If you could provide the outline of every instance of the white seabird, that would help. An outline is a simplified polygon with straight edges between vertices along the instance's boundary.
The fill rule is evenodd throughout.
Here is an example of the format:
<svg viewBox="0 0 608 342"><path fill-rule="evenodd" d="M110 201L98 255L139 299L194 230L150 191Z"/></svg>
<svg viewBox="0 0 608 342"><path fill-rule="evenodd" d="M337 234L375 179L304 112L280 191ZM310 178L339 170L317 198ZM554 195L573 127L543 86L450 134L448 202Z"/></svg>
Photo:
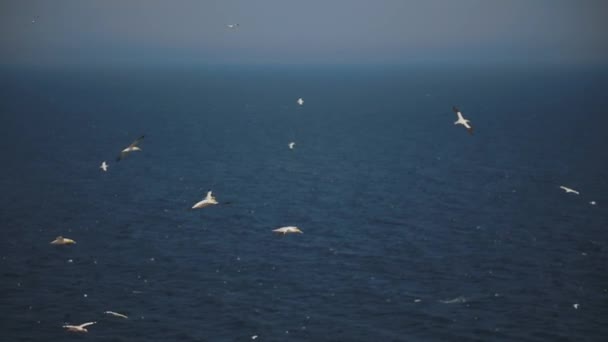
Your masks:
<svg viewBox="0 0 608 342"><path fill-rule="evenodd" d="M284 235L290 233L298 233L302 234L303 233L298 227L292 226L288 226L279 228L273 230L273 232L277 233L281 233Z"/></svg>
<svg viewBox="0 0 608 342"><path fill-rule="evenodd" d="M562 186L559 187L564 190L567 193L573 193L577 195L579 195L581 194L577 191L573 189L566 187L562 185Z"/></svg>
<svg viewBox="0 0 608 342"><path fill-rule="evenodd" d="M116 160L119 161L125 158L132 152L137 151L141 151L141 150L137 145L144 139L144 135L143 135L138 138L131 144L127 147L121 151L120 155L118 156Z"/></svg>
<svg viewBox="0 0 608 342"><path fill-rule="evenodd" d="M290 142L289 145L288 143L289 149L293 150L295 146L295 142Z"/></svg>
<svg viewBox="0 0 608 342"><path fill-rule="evenodd" d="M107 172L108 167L109 167L107 163L105 162L107 161L103 161L99 168L103 170L105 172Z"/></svg>
<svg viewBox="0 0 608 342"><path fill-rule="evenodd" d="M299 103L297 104L301 106L305 103L304 102L303 98L298 98L297 103Z"/></svg>
<svg viewBox="0 0 608 342"><path fill-rule="evenodd" d="M230 29L237 29L239 26L238 22L237 24L227 24L226 27Z"/></svg>
<svg viewBox="0 0 608 342"><path fill-rule="evenodd" d="M50 244L57 245L61 245L76 244L76 241L72 240L73 239L66 238L62 236L58 236L55 240L51 241Z"/></svg>
<svg viewBox="0 0 608 342"><path fill-rule="evenodd" d="M192 208L192 209L196 209L203 208L207 206L219 204L218 203L216 199L212 194L212 190L208 191L206 197L202 200L196 203Z"/></svg>
<svg viewBox="0 0 608 342"><path fill-rule="evenodd" d="M79 325L68 325L68 324L61 326L71 332L78 332L85 333L89 331L86 328L86 327L97 323L98 322L89 322Z"/></svg>
<svg viewBox="0 0 608 342"><path fill-rule="evenodd" d="M128 319L128 316L115 312L111 311L105 311L104 314L113 315L111 316L119 317L121 318Z"/></svg>
<svg viewBox="0 0 608 342"><path fill-rule="evenodd" d="M462 114L458 108L454 106L453 107L453 111L457 114L458 120L454 122L455 126L459 124L464 126L468 131L471 136L473 134L473 130L472 126L469 123L470 121L464 118Z"/></svg>

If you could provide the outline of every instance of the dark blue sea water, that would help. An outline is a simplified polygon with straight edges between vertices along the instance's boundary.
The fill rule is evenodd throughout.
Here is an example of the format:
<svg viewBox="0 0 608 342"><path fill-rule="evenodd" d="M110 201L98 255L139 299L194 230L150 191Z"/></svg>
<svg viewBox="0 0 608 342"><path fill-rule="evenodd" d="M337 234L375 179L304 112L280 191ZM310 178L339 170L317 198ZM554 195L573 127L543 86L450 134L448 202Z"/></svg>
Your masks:
<svg viewBox="0 0 608 342"><path fill-rule="evenodd" d="M604 68L500 68L264 67L260 67L2 69L0 80L0 144L2 151L0 214L3 237L0 241L0 329L3 341L70 341L81 338L63 331L62 324L97 321L85 338L90 341L252 341L317 341L600 341L608 337L608 133L608 74ZM194 211L187 210L210 190L225 204ZM463 127L455 125L451 105L458 105L476 129L471 137ZM144 133L141 151L116 164L118 152ZM285 225L299 225L303 235L276 236L271 230ZM74 246L53 246L48 243L60 234L78 241ZM104 316L106 309L129 315L129 320ZM580 190L581 196L563 193L560 184ZM111 165L107 174L97 169L104 159ZM306 101L300 109L295 102L299 96ZM289 141L297 142L293 152L286 147Z"/></svg>

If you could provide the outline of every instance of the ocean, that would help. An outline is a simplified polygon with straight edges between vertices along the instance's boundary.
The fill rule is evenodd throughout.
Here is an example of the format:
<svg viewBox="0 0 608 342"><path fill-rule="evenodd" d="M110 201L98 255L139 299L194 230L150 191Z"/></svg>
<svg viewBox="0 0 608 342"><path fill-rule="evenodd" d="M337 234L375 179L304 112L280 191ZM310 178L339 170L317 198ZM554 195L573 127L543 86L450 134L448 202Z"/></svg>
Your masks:
<svg viewBox="0 0 608 342"><path fill-rule="evenodd" d="M63 330L62 325L97 321L83 337L90 341L603 341L608 335L608 153L608 95L608 69L567 66L536 67L442 66L259 66L139 67L5 68L0 70L0 143L2 147L0 214L4 238L0 240L0 330L4 341L71 341L79 337ZM118 153L140 135L145 135L139 151L116 163ZM189 209L211 189L221 204L199 210ZM454 104L474 126L474 136L455 124ZM296 225L304 234L276 235L273 228ZM48 243L60 235L76 240L75 246L55 246ZM124 313L128 320L103 314L107 310ZM561 184L580 191L580 195L564 193ZM110 165L107 173L98 168L103 160Z"/></svg>

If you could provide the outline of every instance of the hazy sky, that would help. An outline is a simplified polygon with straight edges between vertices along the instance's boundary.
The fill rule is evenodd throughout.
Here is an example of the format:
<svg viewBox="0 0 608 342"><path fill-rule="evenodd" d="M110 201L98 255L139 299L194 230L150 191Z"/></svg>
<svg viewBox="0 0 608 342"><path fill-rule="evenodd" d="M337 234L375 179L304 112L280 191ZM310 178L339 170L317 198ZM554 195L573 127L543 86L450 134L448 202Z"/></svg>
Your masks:
<svg viewBox="0 0 608 342"><path fill-rule="evenodd" d="M215 1L171 0L0 0L0 64L60 64L149 63L271 63L293 64L324 63L398 63L438 62L457 63L465 62L572 63L603 63L608 57L608 0L297 0L221 0ZM224 26L230 23L240 23L240 30L232 31Z"/></svg>

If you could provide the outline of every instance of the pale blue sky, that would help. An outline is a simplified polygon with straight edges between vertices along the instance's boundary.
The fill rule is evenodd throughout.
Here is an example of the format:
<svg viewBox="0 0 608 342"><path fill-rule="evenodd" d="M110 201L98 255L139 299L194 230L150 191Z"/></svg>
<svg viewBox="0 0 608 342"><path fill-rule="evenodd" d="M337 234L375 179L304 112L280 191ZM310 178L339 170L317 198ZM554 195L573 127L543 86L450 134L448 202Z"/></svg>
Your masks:
<svg viewBox="0 0 608 342"><path fill-rule="evenodd" d="M211 1L177 0L173 1L145 0L0 0L0 63L33 65L74 64L82 65L111 63L124 64L204 63L357 64L377 63L406 64L425 62L436 63L565 63L570 64L603 63L608 58L608 0L437 0L231 0ZM229 23L240 23L240 29L232 32L224 27Z"/></svg>

